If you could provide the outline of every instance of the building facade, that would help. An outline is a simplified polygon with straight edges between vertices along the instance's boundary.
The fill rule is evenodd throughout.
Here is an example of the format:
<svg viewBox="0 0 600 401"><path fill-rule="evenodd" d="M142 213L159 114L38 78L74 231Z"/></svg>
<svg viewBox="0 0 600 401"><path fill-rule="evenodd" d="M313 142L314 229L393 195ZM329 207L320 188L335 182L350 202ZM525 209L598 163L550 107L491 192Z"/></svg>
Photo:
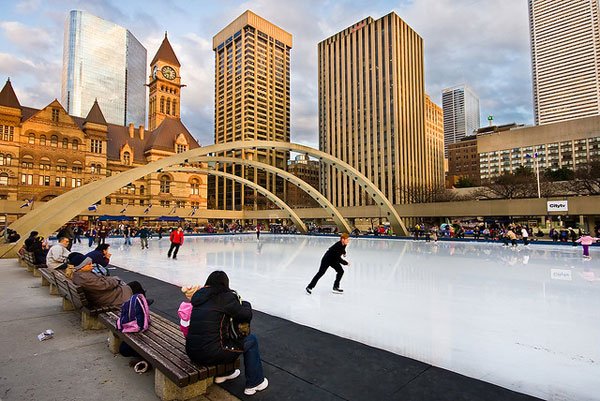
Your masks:
<svg viewBox="0 0 600 401"><path fill-rule="evenodd" d="M518 167L527 167L535 170L535 161L537 161L540 171L547 169L556 170L564 167L573 170L586 165L592 160L600 158L600 116L595 116L550 124L512 129L508 131L477 135L477 146L480 159L480 175L482 182L506 173L513 173Z"/></svg>
<svg viewBox="0 0 600 401"><path fill-rule="evenodd" d="M180 81L172 82L170 70L176 71L179 78L179 66L173 63L169 53L170 45L166 37L152 64L162 69L167 65L167 77L157 74L150 82L160 92L170 96L177 101L169 113L164 108L156 129L146 131L144 126L108 124L98 101L94 102L85 118L69 115L57 99L41 109L21 106L9 79L0 92L0 190L0 199L26 201L47 201L79 186L156 160L199 147L198 143L179 119L179 94L172 93L173 87L180 87ZM99 205L122 205L125 210L129 206L159 206L172 208L173 213L182 214L181 208L207 209L207 180L205 174L170 172L156 172L140 178L100 201Z"/></svg>
<svg viewBox="0 0 600 401"><path fill-rule="evenodd" d="M426 151L425 158L427 167L426 176L426 181L430 183L433 188L438 188L444 186L444 140L443 117L443 109L432 101L429 95L425 94L425 131Z"/></svg>
<svg viewBox="0 0 600 401"><path fill-rule="evenodd" d="M600 114L600 28L598 0L572 0L567 2L552 0L529 0L529 12L533 89L534 116L536 124L545 124Z"/></svg>
<svg viewBox="0 0 600 401"><path fill-rule="evenodd" d="M410 191L434 184L428 181L426 171L432 161L426 158L425 105L422 38L393 12L377 20L369 17L318 43L319 121L319 145L321 150L345 161L369 178L394 204L410 202ZM321 191L336 207L372 204L371 199L353 180L325 165L322 169Z"/></svg>
<svg viewBox="0 0 600 401"><path fill-rule="evenodd" d="M444 125L444 138L445 156L448 157L448 145L459 141L466 136L472 135L480 126L480 119L479 98L468 85L460 85L442 90L442 101Z"/></svg>
<svg viewBox="0 0 600 401"><path fill-rule="evenodd" d="M61 100L68 114L77 117L85 117L97 99L108 123L125 126L130 123L137 125L145 125L146 109L146 50L131 32L120 26L83 11L72 10L68 15L65 26L62 77L62 91Z"/></svg>
<svg viewBox="0 0 600 401"><path fill-rule="evenodd" d="M239 17L213 37L213 49L215 53L215 144L243 140L268 140L290 142L290 51L292 47L292 35L250 11L246 11ZM254 190L236 182L224 178L210 177L211 197L211 207L230 210L254 209L267 207L266 198L261 196ZM284 180L273 174L263 172L247 166L232 166L222 165L220 169L255 182L284 199L285 195ZM260 150L243 150L227 153L230 156L260 161L285 170L290 152L258 149Z"/></svg>
<svg viewBox="0 0 600 401"><path fill-rule="evenodd" d="M473 185L480 185L481 181L480 176L480 163L477 145L477 139L474 135L470 137L466 137L459 141L448 146L448 172L446 178L446 186L451 187L455 186L461 178L468 179Z"/></svg>
<svg viewBox="0 0 600 401"><path fill-rule="evenodd" d="M298 155L288 163L287 171L310 185L317 190L319 190L320 164L317 160L311 160L308 155ZM319 207L318 202L305 191L292 183L286 182L287 188L286 192L287 196L286 201L289 206L297 208Z"/></svg>

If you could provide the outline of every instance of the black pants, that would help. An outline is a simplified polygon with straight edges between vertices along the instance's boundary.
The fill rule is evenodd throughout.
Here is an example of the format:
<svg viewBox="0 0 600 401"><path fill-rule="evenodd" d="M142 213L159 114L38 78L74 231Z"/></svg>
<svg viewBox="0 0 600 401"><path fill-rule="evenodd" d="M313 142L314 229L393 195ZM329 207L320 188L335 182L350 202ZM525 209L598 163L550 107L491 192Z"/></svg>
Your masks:
<svg viewBox="0 0 600 401"><path fill-rule="evenodd" d="M341 265L337 262L330 265L329 262L322 260L319 270L312 280L308 286L311 289L315 287L318 281L325 273L330 266L336 271L336 277L334 283L333 288L339 288L340 282L343 275L344 271Z"/></svg>
<svg viewBox="0 0 600 401"><path fill-rule="evenodd" d="M173 258L176 258L180 245L181 244L173 243L172 241L170 248L168 252L168 257L171 257L171 254L173 254Z"/></svg>

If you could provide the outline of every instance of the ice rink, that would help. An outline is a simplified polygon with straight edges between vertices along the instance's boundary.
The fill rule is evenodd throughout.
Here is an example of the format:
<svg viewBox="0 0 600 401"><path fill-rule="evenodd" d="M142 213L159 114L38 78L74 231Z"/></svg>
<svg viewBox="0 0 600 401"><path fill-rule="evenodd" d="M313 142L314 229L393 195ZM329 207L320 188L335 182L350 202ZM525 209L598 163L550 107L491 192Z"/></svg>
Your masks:
<svg viewBox="0 0 600 401"><path fill-rule="evenodd" d="M123 246L124 239L111 239L112 264L177 285L203 284L209 272L219 269L227 272L232 287L257 310L498 385L549 400L600 401L600 248L591 248L592 260L583 260L581 247L541 245L505 249L500 244L453 242L426 243L401 240L352 238L347 250L347 259L350 263L342 280L343 295L331 293L335 270L329 269L310 296L303 290L317 270L323 253L338 239L330 237L262 235L259 242L254 234L242 235L187 237L176 260L167 259L168 239L151 239L148 250L140 250L139 239L135 238L132 246ZM88 251L87 244L75 246L73 250Z"/></svg>

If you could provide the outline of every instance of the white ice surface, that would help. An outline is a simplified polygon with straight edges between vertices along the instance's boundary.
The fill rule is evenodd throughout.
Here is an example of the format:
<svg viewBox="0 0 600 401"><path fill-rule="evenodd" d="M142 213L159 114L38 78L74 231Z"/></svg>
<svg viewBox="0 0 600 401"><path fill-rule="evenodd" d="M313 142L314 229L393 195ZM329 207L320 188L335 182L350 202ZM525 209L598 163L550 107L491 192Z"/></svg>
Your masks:
<svg viewBox="0 0 600 401"><path fill-rule="evenodd" d="M549 400L600 401L600 248L592 248L593 260L582 260L580 247L543 245L505 249L499 244L438 242L438 244L386 239L352 239L347 249L347 259L350 263L342 280L343 296L331 292L335 271L329 268L311 295L306 295L304 289L317 270L323 252L337 240L331 237L281 236L262 234L260 242L252 235L186 237L177 260L167 259L168 238L150 240L150 249L141 251L137 237L133 246L123 246L123 239L111 239L112 264L177 285L203 284L208 274L217 268L228 273L231 285L257 310L498 385ZM77 245L73 250L88 251L87 246Z"/></svg>

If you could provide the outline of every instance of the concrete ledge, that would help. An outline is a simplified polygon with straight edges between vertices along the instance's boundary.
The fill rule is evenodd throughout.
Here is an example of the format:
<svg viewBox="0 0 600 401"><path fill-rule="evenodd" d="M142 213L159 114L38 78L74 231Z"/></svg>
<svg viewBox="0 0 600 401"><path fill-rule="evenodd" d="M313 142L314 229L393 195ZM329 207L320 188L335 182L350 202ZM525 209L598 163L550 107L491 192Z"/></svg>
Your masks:
<svg viewBox="0 0 600 401"><path fill-rule="evenodd" d="M83 330L101 330L105 328L105 326L98 320L96 316L93 316L89 314L89 313L85 311L81 311L81 326Z"/></svg>
<svg viewBox="0 0 600 401"><path fill-rule="evenodd" d="M185 401L195 399L205 394L209 384L212 384L212 378L202 380L184 387L180 387L160 372L159 370L155 369L155 394L163 401L172 401L176 400Z"/></svg>

